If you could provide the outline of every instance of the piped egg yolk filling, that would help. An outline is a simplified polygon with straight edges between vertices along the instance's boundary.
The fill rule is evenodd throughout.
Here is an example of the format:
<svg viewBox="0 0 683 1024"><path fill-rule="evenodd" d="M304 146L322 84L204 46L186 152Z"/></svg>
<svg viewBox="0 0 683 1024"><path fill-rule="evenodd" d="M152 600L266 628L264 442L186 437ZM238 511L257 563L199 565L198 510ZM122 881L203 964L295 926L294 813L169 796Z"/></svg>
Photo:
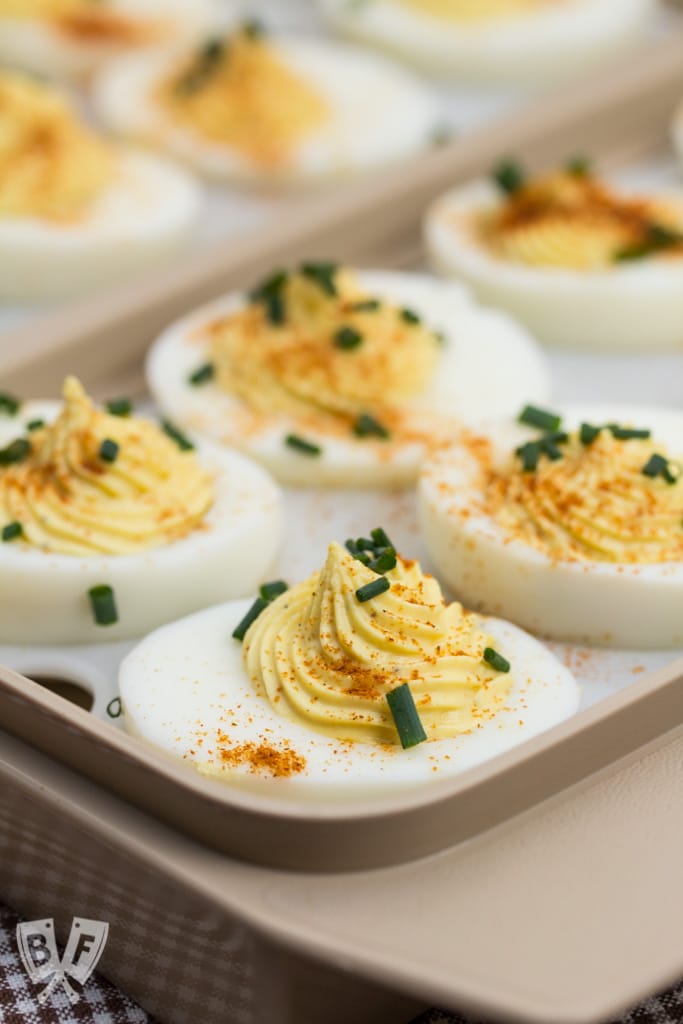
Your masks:
<svg viewBox="0 0 683 1024"><path fill-rule="evenodd" d="M429 386L437 364L439 342L433 331L426 328L415 313L364 294L352 273L326 264L315 264L290 274L278 273L253 292L250 305L208 327L217 384L238 397L255 413L267 417L283 414L297 419L303 427L348 434L360 415L370 413L394 435L405 428L404 407Z"/></svg>
<svg viewBox="0 0 683 1024"><path fill-rule="evenodd" d="M257 163L268 167L287 163L298 146L329 121L330 111L326 98L286 63L255 26L247 26L232 36L210 41L161 87L160 100L176 122L185 126L212 143L233 147Z"/></svg>
<svg viewBox="0 0 683 1024"><path fill-rule="evenodd" d="M22 541L31 547L48 552L71 555L121 555L147 551L166 545L202 528L204 519L214 502L214 488L210 475L200 466L193 451L183 451L153 423L135 417L127 418L110 415L94 407L76 378L69 377L64 384L64 407L54 423L35 430L26 440L14 445L15 458L0 458L0 522L20 524Z"/></svg>
<svg viewBox="0 0 683 1024"><path fill-rule="evenodd" d="M2 73L0 77L0 216L34 217L60 222L74 221L85 215L93 204L108 187L114 175L114 158L110 147L79 121L64 98L36 80L18 74Z"/></svg>
<svg viewBox="0 0 683 1024"><path fill-rule="evenodd" d="M590 174L563 171L529 181L513 191L499 208L480 217L477 224L479 237L491 252L501 259L534 267L586 270L602 269L628 261L654 256L683 256L683 216L680 211L645 198L619 196Z"/></svg>
<svg viewBox="0 0 683 1024"><path fill-rule="evenodd" d="M487 508L509 536L522 540L555 559L566 561L596 560L624 564L655 564L683 560L683 481L679 465L649 438L617 439L610 427L603 427L591 442L583 443L579 434L570 435L567 440L549 441L548 455L542 453L535 469L525 471L518 454L501 469L491 471L486 492Z"/></svg>
<svg viewBox="0 0 683 1024"><path fill-rule="evenodd" d="M23 20L42 20L50 23L64 35L82 42L128 44L132 45L151 42L157 37L161 37L160 26L147 19L133 18L108 6L107 0L0 0L0 18Z"/></svg>
<svg viewBox="0 0 683 1024"><path fill-rule="evenodd" d="M423 573L418 563L397 559L396 566L385 574L390 587L371 600L359 601L359 589L381 578L340 545L332 543L323 569L276 599L259 616L245 635L244 666L257 692L266 698L278 713L313 730L344 741L399 745L399 738L387 701L387 693L407 682L428 740L438 740L473 732L503 708L512 685L510 674L497 671L483 659L492 642L480 627L478 616L465 612L459 603L446 604L436 579Z"/></svg>
<svg viewBox="0 0 683 1024"><path fill-rule="evenodd" d="M558 0L393 0L400 6L437 19L455 22L479 22L494 21L531 13L540 8L548 6Z"/></svg>

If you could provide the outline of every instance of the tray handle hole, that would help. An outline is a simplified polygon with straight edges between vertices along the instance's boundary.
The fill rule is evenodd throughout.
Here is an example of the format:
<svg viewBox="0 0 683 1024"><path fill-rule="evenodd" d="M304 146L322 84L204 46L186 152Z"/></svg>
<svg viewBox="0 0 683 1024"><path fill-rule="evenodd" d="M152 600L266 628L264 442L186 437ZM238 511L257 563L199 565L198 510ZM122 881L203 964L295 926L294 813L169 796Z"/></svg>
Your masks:
<svg viewBox="0 0 683 1024"><path fill-rule="evenodd" d="M41 686L83 709L90 712L94 703L93 694L80 682L50 674L30 673L28 677Z"/></svg>

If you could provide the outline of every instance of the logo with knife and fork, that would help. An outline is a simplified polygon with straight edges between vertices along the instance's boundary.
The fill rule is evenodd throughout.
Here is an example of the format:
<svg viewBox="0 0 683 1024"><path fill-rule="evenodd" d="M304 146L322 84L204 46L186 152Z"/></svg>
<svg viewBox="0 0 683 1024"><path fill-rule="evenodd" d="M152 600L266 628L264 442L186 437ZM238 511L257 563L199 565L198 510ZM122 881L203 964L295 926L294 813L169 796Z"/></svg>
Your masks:
<svg viewBox="0 0 683 1024"><path fill-rule="evenodd" d="M46 984L38 996L39 1004L44 1004L60 983L72 1005L79 1001L81 995L71 984L69 978L84 986L92 974L104 950L108 935L109 923L77 917L73 919L69 937L62 958L58 952L53 918L19 923L16 930L18 949L24 966L33 984Z"/></svg>

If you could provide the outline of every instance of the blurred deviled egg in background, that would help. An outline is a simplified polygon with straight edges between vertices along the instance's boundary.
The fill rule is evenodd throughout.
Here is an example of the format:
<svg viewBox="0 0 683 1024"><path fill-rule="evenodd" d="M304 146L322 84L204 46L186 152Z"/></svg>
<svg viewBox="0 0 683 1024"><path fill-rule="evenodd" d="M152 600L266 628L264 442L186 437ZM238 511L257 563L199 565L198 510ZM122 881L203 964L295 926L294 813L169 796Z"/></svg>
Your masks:
<svg viewBox="0 0 683 1024"><path fill-rule="evenodd" d="M194 47L163 49L155 54L133 55L111 62L96 82L95 105L104 123L118 133L146 141L182 158L205 175L218 179L266 182L309 183L313 180L340 177L399 161L428 145L441 118L438 104L426 85L385 58L321 39L270 36L259 22L248 22Z"/></svg>

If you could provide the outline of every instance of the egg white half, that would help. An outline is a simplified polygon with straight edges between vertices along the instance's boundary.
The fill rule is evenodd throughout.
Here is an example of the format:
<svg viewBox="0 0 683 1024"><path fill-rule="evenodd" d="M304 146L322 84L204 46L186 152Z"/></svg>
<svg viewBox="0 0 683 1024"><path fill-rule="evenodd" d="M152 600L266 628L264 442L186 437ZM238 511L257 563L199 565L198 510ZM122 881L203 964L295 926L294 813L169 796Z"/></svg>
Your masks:
<svg viewBox="0 0 683 1024"><path fill-rule="evenodd" d="M345 0L317 0L332 25L351 37L388 49L434 74L484 81L533 84L566 76L579 76L589 66L636 41L655 8L654 0L570 0L519 16L470 24L460 24L404 8L389 0L361 0L355 4Z"/></svg>
<svg viewBox="0 0 683 1024"><path fill-rule="evenodd" d="M262 787L286 795L329 797L330 793L371 796L444 778L473 766L524 741L569 717L578 708L579 688L570 672L540 643L511 624L497 620L483 620L483 626L496 640L499 651L511 661L514 684L504 710L466 736L425 743L408 751L363 743L342 743L281 716L252 687L242 663L242 646L229 635L251 605L249 601L224 603L157 630L138 644L122 663L119 680L127 730L164 751L208 771L223 765L215 745L219 731L226 733L231 744L266 742L277 749L286 744L306 760L304 771L288 779L275 779L252 773L248 767L222 768L221 778L229 782Z"/></svg>
<svg viewBox="0 0 683 1024"><path fill-rule="evenodd" d="M468 283L482 300L506 309L526 325L541 342L559 346L600 349L658 349L683 347L683 258L667 260L654 258L618 263L602 270L586 271L558 268L537 268L499 258L489 252L474 236L470 224L475 215L495 208L501 201L500 194L492 183L477 181L450 191L431 207L425 221L425 237L434 267L446 277L454 276ZM662 195L683 212L683 191Z"/></svg>
<svg viewBox="0 0 683 1024"><path fill-rule="evenodd" d="M90 37L75 38L58 29L46 19L0 18L0 63L51 77L72 79L79 78L91 72L122 48L115 44ZM141 23L151 22L159 24L163 42L169 43L177 39L195 38L207 32L220 16L221 8L217 0L107 0L107 6L114 11Z"/></svg>
<svg viewBox="0 0 683 1024"><path fill-rule="evenodd" d="M288 434L299 432L295 420L276 415L258 432L241 433L241 402L212 383L197 388L189 385L188 376L210 357L207 343L196 336L202 327L241 308L247 300L243 294L232 294L172 325L152 347L146 364L150 390L165 413L187 428L243 450L266 466L281 482L296 485L383 487L414 481L426 451L422 444L328 436L306 428L306 439L320 444L324 454L314 459L288 448L283 441ZM488 416L513 414L525 401L546 400L550 389L548 369L535 341L507 315L474 306L464 288L422 275L380 272L360 272L359 283L371 295L416 311L427 325L445 336L431 386L418 400L421 407L458 422L471 422Z"/></svg>
<svg viewBox="0 0 683 1024"><path fill-rule="evenodd" d="M413 76L384 58L328 41L300 38L280 38L271 42L280 58L315 89L326 100L331 111L330 119L321 129L296 147L290 160L282 166L266 167L230 146L214 142L174 121L153 96L157 84L170 74L188 51L166 50L118 59L105 69L95 84L94 101L97 112L106 125L119 134L144 140L161 147L211 178L261 182L306 183L319 179L343 177L400 161L428 146L440 119L439 106L430 89Z"/></svg>
<svg viewBox="0 0 683 1024"><path fill-rule="evenodd" d="M87 292L92 289L124 278L168 258L189 240L197 224L202 204L200 188L185 171L160 158L139 152L124 151L116 157L116 177L87 213L80 220L64 223L34 217L16 216L0 217L0 299L17 302L49 300Z"/></svg>
<svg viewBox="0 0 683 1024"><path fill-rule="evenodd" d="M683 647L683 563L628 565L598 561L554 561L542 551L508 535L500 525L482 511L477 462L465 447L456 446L440 453L424 467L419 487L419 518L424 540L437 571L466 605L489 614L502 615L534 633L562 641L641 650ZM655 408L614 405L573 407L562 410L564 429L576 429L583 421L597 424L615 422L650 428L654 439L668 448L674 458L683 451L683 413ZM481 433L492 440L495 452L501 458L537 433L508 419L483 426Z"/></svg>
<svg viewBox="0 0 683 1024"><path fill-rule="evenodd" d="M197 457L214 478L215 501L204 520L205 526L182 539L150 551L118 556L95 555L84 557L44 552L17 541L0 543L0 644L83 644L132 639L143 635L161 624L218 601L252 592L268 572L279 548L282 529L282 516L279 490L263 470L240 455L207 442L197 442ZM8 419L0 417L0 448L25 432L25 425L36 417L52 422L62 407L56 402L28 402L23 405L18 416ZM119 622L105 628L94 623L87 590L102 583L113 588L119 616Z"/></svg>

